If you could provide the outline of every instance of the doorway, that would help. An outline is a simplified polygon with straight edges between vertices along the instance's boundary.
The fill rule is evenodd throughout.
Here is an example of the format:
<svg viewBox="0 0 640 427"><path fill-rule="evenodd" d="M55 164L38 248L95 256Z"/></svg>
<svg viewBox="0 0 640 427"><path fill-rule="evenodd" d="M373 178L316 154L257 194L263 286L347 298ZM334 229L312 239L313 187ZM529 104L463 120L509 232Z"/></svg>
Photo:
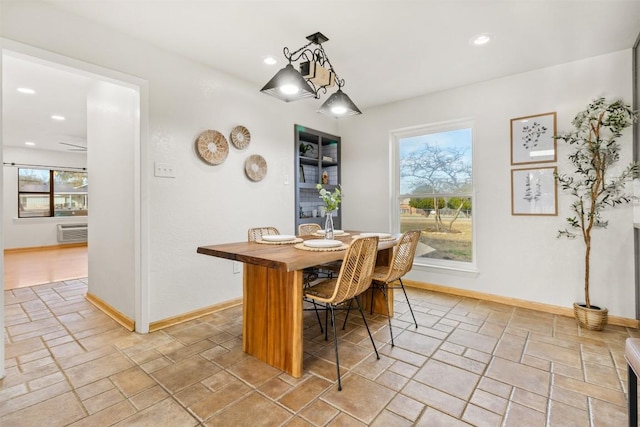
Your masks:
<svg viewBox="0 0 640 427"><path fill-rule="evenodd" d="M86 255L89 276L94 276L89 291L134 319L138 332L148 332L148 311L143 303L146 293L146 277L141 266L146 264L147 243L139 237L146 234L142 218L147 209L147 202L141 199L142 189L147 187L146 150L142 148L140 141L147 136L148 113L146 107L148 100L147 82L141 79L19 43L2 40L2 56L9 55L79 76L89 81L89 92L86 96L87 122L94 135L86 146L85 168L89 171L89 181L99 183L103 190L91 190L91 206L103 206L103 209L94 209L95 216L91 212L84 218L94 229L88 233L88 245ZM131 226L124 231L108 226L101 226L106 216L104 206L111 203L118 208L110 207L108 215L126 217L126 223ZM23 221L23 224L52 228L60 223L81 221L81 218L60 218ZM116 280L100 285L100 279L119 269L124 258L129 267L126 280ZM82 148L82 135L68 135L72 139L60 140L59 136L52 139L57 148ZM11 236L5 231L8 223L17 222L16 214L8 214L7 206L0 210L3 220L3 249ZM108 145L103 142L110 131L120 131L117 143ZM114 111L118 113L118 121L126 122L126 130L114 125L115 119L107 114ZM113 182L121 191L114 195L111 187L108 192L103 189ZM35 231L28 234L42 238L46 233L51 239L52 231L42 233ZM111 162L100 162L106 157L118 157L119 163ZM126 174L121 173L114 165L127 164ZM59 166L55 160L47 159L47 166ZM3 197L3 205L18 198ZM56 150L51 149L47 153L57 159ZM121 102L128 107L124 111L116 102ZM127 196L125 202L117 197L123 193ZM0 320L4 312L4 306L0 303ZM31 244L25 246L48 246L44 244ZM3 164L10 160L3 156Z"/></svg>
<svg viewBox="0 0 640 427"><path fill-rule="evenodd" d="M2 50L2 78L4 90L2 95L3 133L3 241L5 273L5 290L65 280L86 278L88 267L86 236L83 243L68 244L56 229L61 226L77 225L86 229L87 220L86 207L88 187L86 182L87 154L87 94L95 79L85 75L16 52Z"/></svg>

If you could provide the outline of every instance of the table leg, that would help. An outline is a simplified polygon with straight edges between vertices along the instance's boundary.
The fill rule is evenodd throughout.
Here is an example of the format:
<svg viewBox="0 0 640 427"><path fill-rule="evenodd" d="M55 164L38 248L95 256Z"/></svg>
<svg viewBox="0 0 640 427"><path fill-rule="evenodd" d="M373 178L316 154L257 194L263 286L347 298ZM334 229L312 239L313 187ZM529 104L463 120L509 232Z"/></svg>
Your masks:
<svg viewBox="0 0 640 427"><path fill-rule="evenodd" d="M303 276L302 271L284 272L261 266L244 263L243 294L243 350L257 358L296 377L302 376L303 345L302 321L303 305L302 292Z"/></svg>

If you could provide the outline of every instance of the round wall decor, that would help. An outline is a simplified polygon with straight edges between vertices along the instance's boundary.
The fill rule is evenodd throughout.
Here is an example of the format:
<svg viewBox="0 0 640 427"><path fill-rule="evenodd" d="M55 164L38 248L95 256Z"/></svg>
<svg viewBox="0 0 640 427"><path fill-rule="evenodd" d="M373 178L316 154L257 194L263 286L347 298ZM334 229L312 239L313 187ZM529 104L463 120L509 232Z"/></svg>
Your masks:
<svg viewBox="0 0 640 427"><path fill-rule="evenodd" d="M266 161L262 156L258 155L250 155L245 162L245 172L248 178L253 181L260 181L265 177L267 170L267 165Z"/></svg>
<svg viewBox="0 0 640 427"><path fill-rule="evenodd" d="M204 161L213 165L217 165L223 163L228 155L229 149L228 143L224 135L215 130L207 130L200 134L196 141L196 147L200 156Z"/></svg>
<svg viewBox="0 0 640 427"><path fill-rule="evenodd" d="M237 126L232 129L230 136L231 141L234 146L239 149L245 149L249 144L251 139L251 135L249 131L246 127L242 126Z"/></svg>

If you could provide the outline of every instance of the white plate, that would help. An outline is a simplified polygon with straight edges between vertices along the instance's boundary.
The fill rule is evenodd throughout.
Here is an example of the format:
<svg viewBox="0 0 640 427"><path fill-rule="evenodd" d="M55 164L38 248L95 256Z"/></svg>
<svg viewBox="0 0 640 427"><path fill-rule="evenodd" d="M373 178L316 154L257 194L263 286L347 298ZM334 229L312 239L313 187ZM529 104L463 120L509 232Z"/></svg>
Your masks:
<svg viewBox="0 0 640 427"><path fill-rule="evenodd" d="M338 240L320 239L314 239L310 240L305 240L304 245L309 247L316 248L329 248L341 246L343 244L342 242Z"/></svg>
<svg viewBox="0 0 640 427"><path fill-rule="evenodd" d="M295 239L296 237L292 235L263 235L261 239L261 240L271 242L277 242L290 241Z"/></svg>
<svg viewBox="0 0 640 427"><path fill-rule="evenodd" d="M339 235L344 234L346 233L342 230L336 230L338 229L334 230L334 235ZM317 230L316 233L320 235L324 235L325 234L325 230Z"/></svg>
<svg viewBox="0 0 640 427"><path fill-rule="evenodd" d="M393 236L389 233L362 233L357 236L353 236L356 237L367 237L378 236L380 240L381 239L387 239L392 237Z"/></svg>

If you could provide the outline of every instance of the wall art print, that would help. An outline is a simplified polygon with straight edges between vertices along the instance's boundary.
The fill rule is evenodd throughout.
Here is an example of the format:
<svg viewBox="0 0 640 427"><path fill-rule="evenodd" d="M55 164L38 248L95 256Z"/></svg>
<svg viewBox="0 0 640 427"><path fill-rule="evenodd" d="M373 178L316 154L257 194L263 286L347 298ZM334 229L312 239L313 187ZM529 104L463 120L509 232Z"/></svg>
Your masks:
<svg viewBox="0 0 640 427"><path fill-rule="evenodd" d="M556 112L550 112L536 115L511 119L511 165L534 163L556 162L556 140L553 135L556 135Z"/></svg>
<svg viewBox="0 0 640 427"><path fill-rule="evenodd" d="M511 171L512 205L512 215L540 215L553 216L557 215L557 188L555 175L557 170L557 167L543 167L545 168L515 169Z"/></svg>

